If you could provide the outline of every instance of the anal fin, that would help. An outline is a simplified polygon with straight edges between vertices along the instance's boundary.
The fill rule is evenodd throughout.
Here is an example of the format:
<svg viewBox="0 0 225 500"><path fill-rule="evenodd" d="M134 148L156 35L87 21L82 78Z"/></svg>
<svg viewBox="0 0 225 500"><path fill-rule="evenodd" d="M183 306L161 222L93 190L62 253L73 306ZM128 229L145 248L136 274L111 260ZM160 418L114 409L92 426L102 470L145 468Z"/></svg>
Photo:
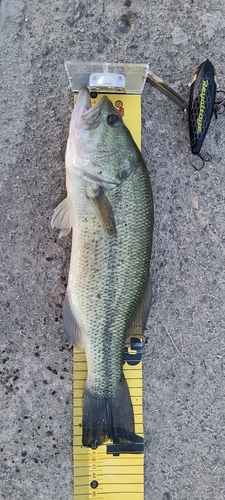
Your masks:
<svg viewBox="0 0 225 500"><path fill-rule="evenodd" d="M76 321L75 317L71 308L69 300L68 293L66 293L63 306L63 321L66 337L69 344L81 348L85 348L85 343L83 334Z"/></svg>
<svg viewBox="0 0 225 500"><path fill-rule="evenodd" d="M144 332L148 317L152 301L152 295L151 278L149 273L149 275L147 287L142 299L132 320L128 328L126 336L126 339L128 339L132 336L138 335L142 335Z"/></svg>

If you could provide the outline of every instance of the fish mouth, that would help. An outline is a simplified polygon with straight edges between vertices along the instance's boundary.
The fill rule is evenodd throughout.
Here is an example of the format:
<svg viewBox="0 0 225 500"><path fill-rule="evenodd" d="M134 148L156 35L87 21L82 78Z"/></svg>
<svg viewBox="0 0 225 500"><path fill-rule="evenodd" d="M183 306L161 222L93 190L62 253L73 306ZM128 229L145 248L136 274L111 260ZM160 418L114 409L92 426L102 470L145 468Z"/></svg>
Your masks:
<svg viewBox="0 0 225 500"><path fill-rule="evenodd" d="M77 102L75 107L76 109L76 120L83 128L88 129L96 128L99 124L101 120L101 109L103 105L108 99L105 95L93 107L91 104L91 100L89 91L87 87L84 86L80 88Z"/></svg>

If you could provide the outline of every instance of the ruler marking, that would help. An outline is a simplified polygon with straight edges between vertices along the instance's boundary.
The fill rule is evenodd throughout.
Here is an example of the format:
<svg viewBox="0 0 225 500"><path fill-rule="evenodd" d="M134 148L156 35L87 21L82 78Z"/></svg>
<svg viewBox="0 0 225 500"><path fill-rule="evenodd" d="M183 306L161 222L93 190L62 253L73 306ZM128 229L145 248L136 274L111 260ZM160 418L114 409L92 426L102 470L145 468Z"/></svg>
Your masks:
<svg viewBox="0 0 225 500"><path fill-rule="evenodd" d="M125 476L124 479L118 484L125 484L127 487L127 481L129 481L130 485L132 482L132 486L134 484L140 485L138 484L143 484L143 479L143 475L139 474L139 475L142 479L141 481L130 481L131 477L132 476ZM100 482L101 486L102 486L106 484L108 486L113 485L111 484L115 485L115 481L110 481L110 474L109 477L109 481L105 479L105 481ZM80 481L79 486L86 486L86 482L82 484L82 480L85 478L86 480L86 476L79 476L79 479L78 477L76 478L81 480ZM99 480L105 478L105 474L101 474L97 476ZM90 477L89 479L91 482L92 477ZM118 481L118 478L116 478L116 481Z"/></svg>
<svg viewBox="0 0 225 500"><path fill-rule="evenodd" d="M135 476L139 476L143 478L142 471L140 472L136 472L135 470ZM77 477L81 478L85 478L87 477L86 474L77 474ZM119 476L124 477L124 474L118 471L115 473ZM103 472L98 474L100 476L104 476L105 478L105 472ZM130 472L129 474L125 474L125 476L133 476L133 473ZM112 472L108 472L109 476L114 474ZM83 467L81 467L79 468L83 470ZM88 475L91 477L91 474ZM142 467L140 466L139 466L140 468Z"/></svg>
<svg viewBox="0 0 225 500"><path fill-rule="evenodd" d="M140 476L140 480L138 482L136 479L135 484L142 484L143 482L143 474L141 473L139 474L137 474L138 479ZM87 479L87 476L76 476L79 480ZM126 480L129 479L129 482L133 484L133 481L131 481L132 477L133 476L126 476ZM99 479L105 477L105 474L98 474L98 477ZM121 484L124 483L126 484L124 478L123 481L120 481ZM89 481L91 481L92 477L91 475L89 478ZM117 474L118 478L116 479L118 482L119 474ZM83 486L86 486L86 482L84 482ZM112 484L109 482L105 483L108 484ZM115 481L112 483L115 484ZM100 484L104 484L103 482ZM82 484L81 482L80 485Z"/></svg>

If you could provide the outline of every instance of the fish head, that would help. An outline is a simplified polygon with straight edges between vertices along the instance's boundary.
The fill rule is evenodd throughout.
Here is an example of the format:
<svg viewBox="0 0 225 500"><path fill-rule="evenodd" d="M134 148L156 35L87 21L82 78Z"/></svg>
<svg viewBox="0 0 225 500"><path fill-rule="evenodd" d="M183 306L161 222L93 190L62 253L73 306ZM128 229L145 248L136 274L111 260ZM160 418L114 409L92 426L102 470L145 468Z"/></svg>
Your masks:
<svg viewBox="0 0 225 500"><path fill-rule="evenodd" d="M128 129L124 124L121 116L110 101L107 96L103 96L92 108L90 96L87 87L81 87L76 104L73 111L71 119L68 147L70 157L74 165L79 165L80 175L92 175L99 181L104 178L113 184L118 184L129 175L134 163L134 152L137 148ZM101 162L101 168L101 179L96 177L99 163ZM75 159L73 161L72 155Z"/></svg>
<svg viewBox="0 0 225 500"><path fill-rule="evenodd" d="M107 150L111 149L115 139L123 130L124 125L120 115L111 102L105 95L92 107L91 102L90 95L87 87L81 87L76 104L72 113L70 133L72 135L79 138L84 145L89 149L93 146L94 150L98 149Z"/></svg>

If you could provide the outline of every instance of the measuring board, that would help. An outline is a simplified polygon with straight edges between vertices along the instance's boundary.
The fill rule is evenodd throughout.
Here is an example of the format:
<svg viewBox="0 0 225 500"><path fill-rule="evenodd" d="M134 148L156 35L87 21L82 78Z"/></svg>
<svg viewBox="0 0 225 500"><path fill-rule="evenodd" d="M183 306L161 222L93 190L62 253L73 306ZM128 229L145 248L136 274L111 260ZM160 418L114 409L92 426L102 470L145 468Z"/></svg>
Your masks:
<svg viewBox="0 0 225 500"><path fill-rule="evenodd" d="M110 440L102 445L95 449L82 446L82 416L84 388L87 376L87 369L85 351L74 347L73 352L73 448L74 470L74 500L90 500L94 498L98 500L144 500L144 454L143 431L142 384L142 324L136 326L132 332L132 336L125 344L123 357L124 361L123 369L128 385L134 412L135 430L135 442L131 444L114 444ZM126 82L128 93L114 91L109 93L104 91L92 92L90 81L99 76L99 73L90 73L94 66L98 67L98 63L79 63L67 62L65 65L71 87L74 93L74 103L76 103L79 89L83 84L90 88L92 106L101 99L102 95L106 95L111 101L123 118L125 124L129 129L137 145L141 150L141 95L149 67L142 65L125 65ZM104 71L100 75L104 80L116 77L120 80L123 79L122 72L117 75L106 71L110 66L111 71L115 71L115 64L104 63ZM135 88L134 93L130 92L133 84Z"/></svg>
<svg viewBox="0 0 225 500"><path fill-rule="evenodd" d="M79 500L87 500L95 498L99 500L144 500L144 456L143 433L142 386L142 357L141 324L135 334L125 346L124 351L124 372L128 385L134 412L136 443L131 445L124 446L120 444L114 444L109 441L95 450L82 446L82 418L83 394L87 373L85 351L74 347L73 394L73 445L74 467L74 499ZM139 148L141 144L141 95L121 95L103 94L108 96L116 108L123 114L123 118ZM102 94L91 100L93 105L101 98ZM73 101L76 102L77 96L76 94Z"/></svg>

